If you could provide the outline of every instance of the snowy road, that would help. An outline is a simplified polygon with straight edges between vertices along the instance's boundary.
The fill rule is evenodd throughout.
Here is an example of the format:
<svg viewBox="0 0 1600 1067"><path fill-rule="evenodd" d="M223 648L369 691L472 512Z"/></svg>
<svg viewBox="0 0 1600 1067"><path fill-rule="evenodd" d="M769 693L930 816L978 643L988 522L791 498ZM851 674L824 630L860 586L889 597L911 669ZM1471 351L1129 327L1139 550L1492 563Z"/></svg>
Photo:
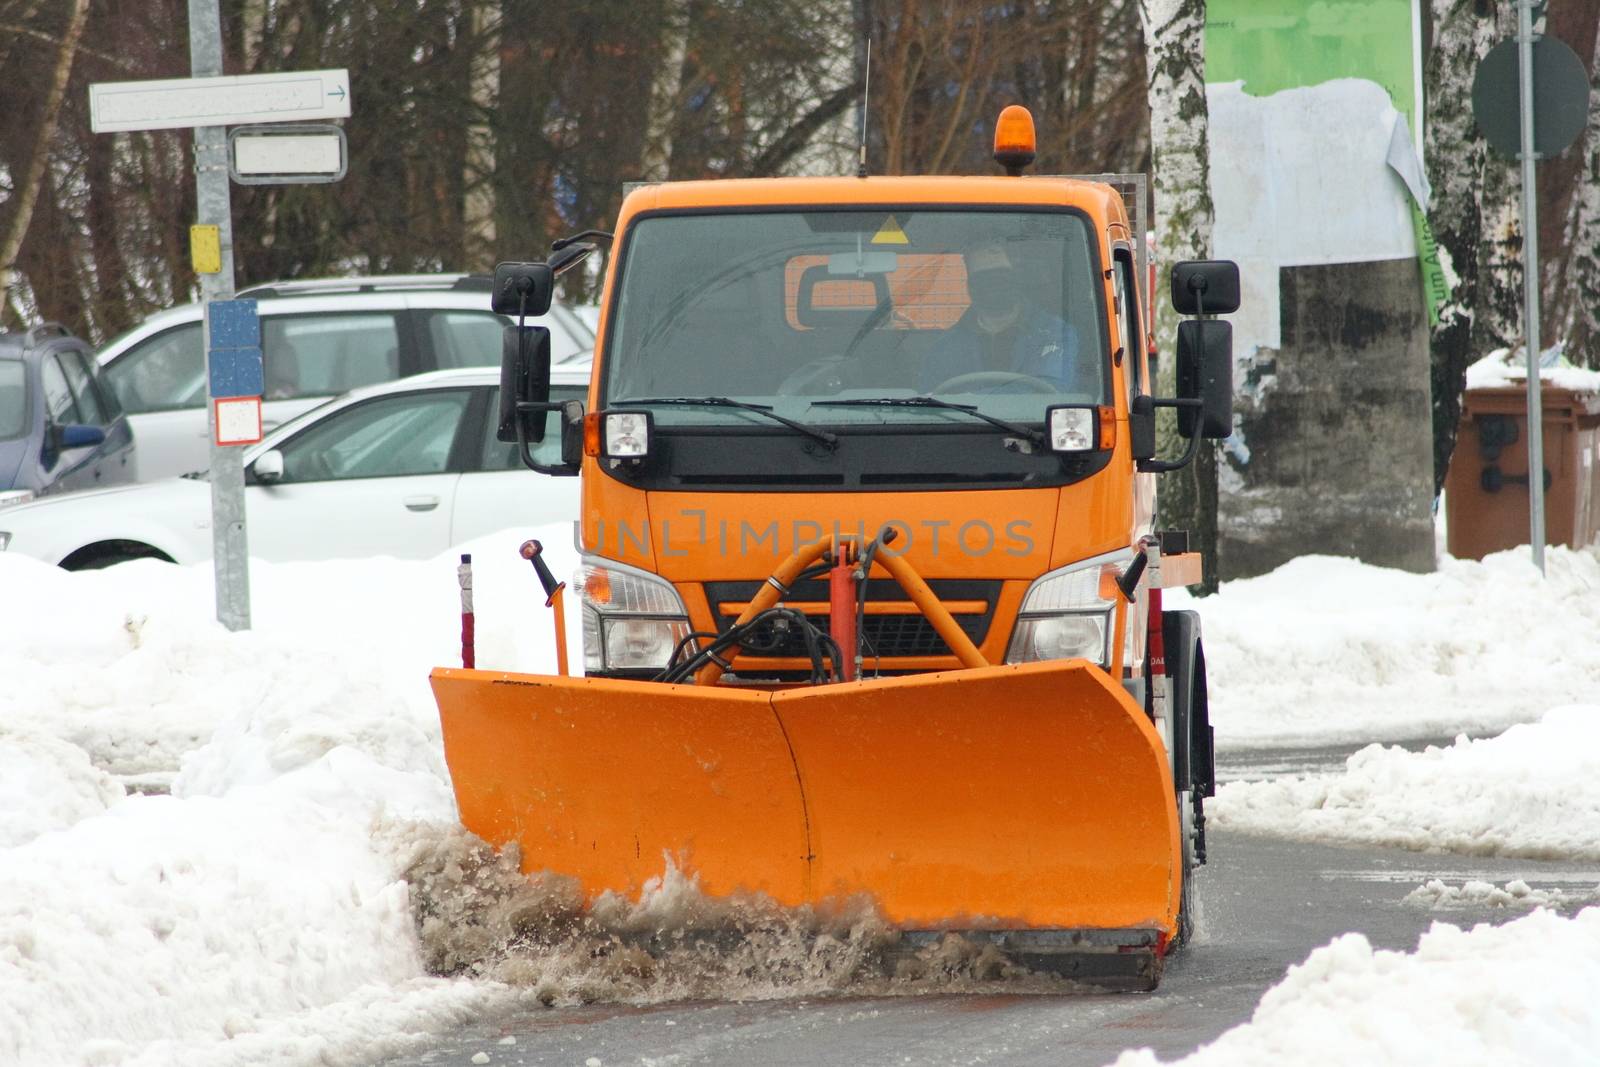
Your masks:
<svg viewBox="0 0 1600 1067"><path fill-rule="evenodd" d="M1391 849L1343 848L1216 832L1202 886L1202 940L1172 962L1154 994L1089 995L1083 997L954 995L685 1004L638 1008L611 1005L526 1012L478 1022L419 1052L381 1062L387 1067L437 1067L442 1064L601 1065L872 1064L1038 1064L1102 1066L1126 1049L1148 1046L1165 1060L1182 1056L1250 1017L1263 993L1317 947L1350 930L1364 933L1375 947L1410 951L1436 918L1460 925L1525 916L1525 908L1462 908L1441 912L1402 902L1407 894L1431 878L1502 883L1521 877L1535 889L1585 891L1600 882L1600 865L1422 854Z"/></svg>

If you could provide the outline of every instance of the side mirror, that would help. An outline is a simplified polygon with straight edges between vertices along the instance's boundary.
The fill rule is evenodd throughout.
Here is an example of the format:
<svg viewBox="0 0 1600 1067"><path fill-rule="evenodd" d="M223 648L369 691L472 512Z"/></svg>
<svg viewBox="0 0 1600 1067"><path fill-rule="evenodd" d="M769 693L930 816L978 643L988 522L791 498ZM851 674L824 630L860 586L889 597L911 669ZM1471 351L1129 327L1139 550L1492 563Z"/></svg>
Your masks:
<svg viewBox="0 0 1600 1067"><path fill-rule="evenodd" d="M545 414L548 409L550 388L550 331L543 327L509 326L504 329L497 429L497 440L504 442L542 442L545 431Z"/></svg>
<svg viewBox="0 0 1600 1067"><path fill-rule="evenodd" d="M551 254L546 263L554 276L558 276L581 262L598 249L593 243L577 243L565 246Z"/></svg>
<svg viewBox="0 0 1600 1067"><path fill-rule="evenodd" d="M541 316L548 312L553 296L554 272L548 263L502 262L495 267L491 305L494 312L509 316Z"/></svg>
<svg viewBox="0 0 1600 1067"><path fill-rule="evenodd" d="M1134 397L1130 406L1129 423L1131 453L1134 460L1149 460L1155 457L1157 450L1156 401L1148 394Z"/></svg>
<svg viewBox="0 0 1600 1067"><path fill-rule="evenodd" d="M1186 439L1195 437L1197 426L1201 436L1210 439L1226 438L1231 434L1233 394L1231 340L1231 324L1217 320L1189 320L1179 324L1177 338L1176 387L1180 400L1198 400L1200 405L1179 407L1177 412L1179 433Z"/></svg>
<svg viewBox="0 0 1600 1067"><path fill-rule="evenodd" d="M1238 267L1233 261L1219 260L1215 261L1186 261L1175 264L1171 273L1171 298L1173 306L1180 314L1189 315L1227 314L1237 311L1240 305L1240 281Z"/></svg>
<svg viewBox="0 0 1600 1067"><path fill-rule="evenodd" d="M258 456L251 465L251 470L255 481L261 484L274 484L282 479L284 472L284 461L282 453L276 449L272 449Z"/></svg>
<svg viewBox="0 0 1600 1067"><path fill-rule="evenodd" d="M50 429L54 451L58 451L101 445L105 440L105 432L101 427L84 424L51 424Z"/></svg>

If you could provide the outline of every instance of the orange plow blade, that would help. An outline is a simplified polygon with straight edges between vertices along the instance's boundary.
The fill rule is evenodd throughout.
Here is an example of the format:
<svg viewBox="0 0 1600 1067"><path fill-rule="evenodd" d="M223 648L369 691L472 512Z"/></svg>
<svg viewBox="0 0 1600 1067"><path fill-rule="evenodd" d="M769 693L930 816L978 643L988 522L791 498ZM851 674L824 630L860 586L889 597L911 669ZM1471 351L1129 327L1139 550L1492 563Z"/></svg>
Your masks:
<svg viewBox="0 0 1600 1067"><path fill-rule="evenodd" d="M698 876L706 893L761 892L788 906L867 894L910 943L952 932L995 943L1012 956L1115 988L1151 988L1176 925L1182 872L1176 804L1164 749L1141 708L1102 672L1078 661L984 668L776 691L530 676L440 668L433 673L448 761L464 825L494 843L520 842L524 868L576 876L591 895L610 890L633 894L663 869L663 854Z"/></svg>

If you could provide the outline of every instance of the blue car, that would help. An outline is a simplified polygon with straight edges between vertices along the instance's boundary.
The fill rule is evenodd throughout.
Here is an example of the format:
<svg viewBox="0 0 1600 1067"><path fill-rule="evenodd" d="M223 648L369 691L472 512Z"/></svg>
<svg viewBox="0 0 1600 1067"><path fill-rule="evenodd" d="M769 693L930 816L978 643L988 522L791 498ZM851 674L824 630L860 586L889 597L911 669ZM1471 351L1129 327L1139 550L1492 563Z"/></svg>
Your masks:
<svg viewBox="0 0 1600 1067"><path fill-rule="evenodd" d="M92 349L60 325L44 324L25 331L0 333L0 505L21 502L43 494L133 482L136 474L132 431L114 393L100 378Z"/></svg>

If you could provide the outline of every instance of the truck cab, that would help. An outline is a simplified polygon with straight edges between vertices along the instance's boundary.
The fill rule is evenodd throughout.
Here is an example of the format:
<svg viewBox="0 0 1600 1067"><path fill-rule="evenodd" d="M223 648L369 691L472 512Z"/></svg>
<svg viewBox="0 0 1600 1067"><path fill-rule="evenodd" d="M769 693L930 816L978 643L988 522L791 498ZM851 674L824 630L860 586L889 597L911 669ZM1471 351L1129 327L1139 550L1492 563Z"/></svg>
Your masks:
<svg viewBox="0 0 1600 1067"><path fill-rule="evenodd" d="M896 532L884 551L907 557L991 664L1078 657L1110 665L1113 599L1102 594L1101 571L1126 567L1153 526L1154 478L1134 408L1151 393L1150 344L1136 238L1118 191L1107 184L1066 179L884 177L686 182L636 188L623 204L605 288L583 470L581 541L587 558L576 584L584 615L586 673L617 677L654 677L689 633L717 633L735 620L779 561L808 541ZM861 634L866 674L937 670L959 666L952 651L890 579L869 581ZM732 680L782 683L808 672L795 633L746 646ZM1142 615L1125 626L1123 665L1131 672L1143 655ZM791 596L807 615L825 615L827 596L817 580Z"/></svg>

